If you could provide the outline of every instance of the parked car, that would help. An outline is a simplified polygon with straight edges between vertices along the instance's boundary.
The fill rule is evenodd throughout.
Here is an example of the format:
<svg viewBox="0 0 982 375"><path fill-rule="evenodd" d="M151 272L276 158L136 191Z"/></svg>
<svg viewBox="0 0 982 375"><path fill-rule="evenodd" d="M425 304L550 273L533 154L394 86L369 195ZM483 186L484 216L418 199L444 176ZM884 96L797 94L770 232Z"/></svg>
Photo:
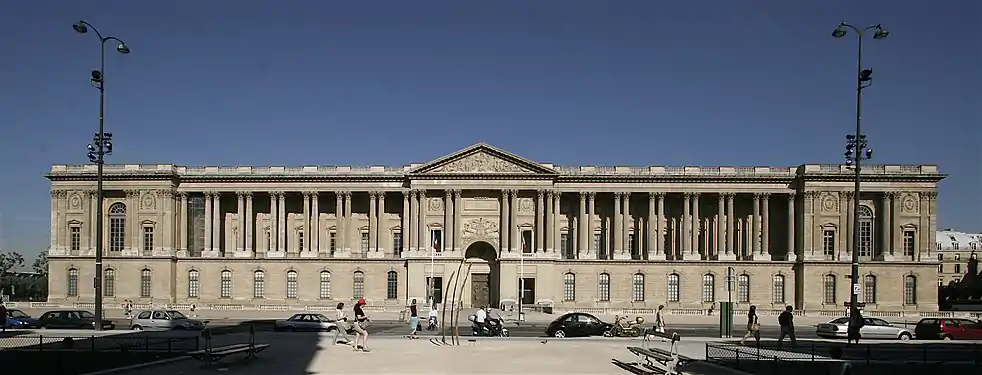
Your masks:
<svg viewBox="0 0 982 375"><path fill-rule="evenodd" d="M558 338L569 337L586 336L601 335L605 332L611 329L612 325L608 323L605 323L598 318L590 314L573 312L575 313L566 313L553 321L546 327L545 335Z"/></svg>
<svg viewBox="0 0 982 375"><path fill-rule="evenodd" d="M301 313L303 314L296 314L287 319L279 320L275 321L274 330L279 331L333 331L339 329L334 321L321 314Z"/></svg>
<svg viewBox="0 0 982 375"><path fill-rule="evenodd" d="M38 328L38 320L33 318L22 311L18 309L9 309L7 312L6 329L23 329Z"/></svg>
<svg viewBox="0 0 982 375"><path fill-rule="evenodd" d="M919 321L915 327L915 337L919 340L982 340L982 321L974 321L969 319L951 318L945 318L941 319L933 318L924 318Z"/></svg>
<svg viewBox="0 0 982 375"><path fill-rule="evenodd" d="M39 328L46 329L93 329L95 326L95 315L88 311L82 310L53 310L42 314L38 321ZM110 330L115 329L115 325L112 321L106 320L102 320L102 330Z"/></svg>
<svg viewBox="0 0 982 375"><path fill-rule="evenodd" d="M204 329L205 325L202 321L188 318L181 312L174 310L147 310L138 312L130 322L130 328L134 330L160 330L164 331L171 330L200 330Z"/></svg>
<svg viewBox="0 0 982 375"><path fill-rule="evenodd" d="M884 320L876 318L864 318L864 325L860 330L860 334L863 339L892 339L909 340L914 337L914 333L905 327L898 327ZM816 328L816 335L823 338L847 338L849 317L843 317L829 321L828 323L818 324Z"/></svg>

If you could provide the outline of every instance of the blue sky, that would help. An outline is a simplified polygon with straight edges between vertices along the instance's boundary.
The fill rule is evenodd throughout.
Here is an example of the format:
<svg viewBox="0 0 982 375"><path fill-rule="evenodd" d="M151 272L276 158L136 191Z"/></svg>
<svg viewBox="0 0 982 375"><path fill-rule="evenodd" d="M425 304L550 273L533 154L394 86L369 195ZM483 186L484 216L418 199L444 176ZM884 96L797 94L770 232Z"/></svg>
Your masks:
<svg viewBox="0 0 982 375"><path fill-rule="evenodd" d="M829 35L841 19L860 25L882 23L892 31L889 39L867 43L865 62L874 69L875 85L865 92L864 125L879 163L934 163L951 176L941 184L939 226L982 232L980 141L982 5L972 0L933 1L580 1L576 0L422 1L66 1L7 2L0 16L0 68L2 72L0 158L5 175L0 186L0 245L32 256L47 247L49 232L49 182L42 177L52 163L86 163L85 148L97 126L98 94L88 83L89 72L99 64L96 36L74 34L70 25L82 18L129 43L133 54L108 56L106 129L114 133L115 151L111 163L242 164L398 164L426 161L483 140L533 160L563 164L640 165L789 165L842 162L844 134L854 130L855 38L834 39Z"/></svg>

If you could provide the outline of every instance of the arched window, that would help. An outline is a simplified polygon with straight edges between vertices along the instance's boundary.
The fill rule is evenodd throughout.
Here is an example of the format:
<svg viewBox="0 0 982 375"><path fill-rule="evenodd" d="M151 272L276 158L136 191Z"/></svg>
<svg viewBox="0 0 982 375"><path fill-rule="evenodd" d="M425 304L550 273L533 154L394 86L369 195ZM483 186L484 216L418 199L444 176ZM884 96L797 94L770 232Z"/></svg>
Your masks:
<svg viewBox="0 0 982 375"><path fill-rule="evenodd" d="M103 291L104 297L113 297L115 294L115 281L116 271L111 268L107 268L104 274Z"/></svg>
<svg viewBox="0 0 982 375"><path fill-rule="evenodd" d="M253 298L257 299L261 299L265 298L265 274L263 270L258 270L254 272Z"/></svg>
<svg viewBox="0 0 982 375"><path fill-rule="evenodd" d="M917 277L914 275L906 275L904 283L904 305L917 305Z"/></svg>
<svg viewBox="0 0 982 375"><path fill-rule="evenodd" d="M738 301L742 303L749 303L751 298L750 293L750 276L746 274L742 274L738 276Z"/></svg>
<svg viewBox="0 0 982 375"><path fill-rule="evenodd" d="M863 302L870 304L876 304L877 288L877 279L875 275L866 275L864 277Z"/></svg>
<svg viewBox="0 0 982 375"><path fill-rule="evenodd" d="M222 270L220 276L220 298L231 298L233 289L232 281L232 272L229 270Z"/></svg>
<svg viewBox="0 0 982 375"><path fill-rule="evenodd" d="M829 274L824 276L823 289L823 304L830 305L836 305L836 279L835 275Z"/></svg>
<svg viewBox="0 0 982 375"><path fill-rule="evenodd" d="M563 277L563 301L575 301L576 282L575 278L575 274L571 272L566 272Z"/></svg>
<svg viewBox="0 0 982 375"><path fill-rule="evenodd" d="M610 275L607 273L601 273L598 277L598 300L606 302L606 301L610 301Z"/></svg>
<svg viewBox="0 0 982 375"><path fill-rule="evenodd" d="M667 281L668 297L668 302L680 302L680 277L677 273L673 273L668 275Z"/></svg>
<svg viewBox="0 0 982 375"><path fill-rule="evenodd" d="M319 299L331 299L331 275L329 271L321 271L319 277Z"/></svg>
<svg viewBox="0 0 982 375"><path fill-rule="evenodd" d="M645 275L641 273L637 273L633 275L632 286L632 300L635 302L643 302L645 299L645 281Z"/></svg>
<svg viewBox="0 0 982 375"><path fill-rule="evenodd" d="M109 223L109 251L114 252L120 252L124 249L125 243L126 204L119 202L111 204L108 211Z"/></svg>
<svg viewBox="0 0 982 375"><path fill-rule="evenodd" d="M387 272L387 282L386 299L398 299L398 273L393 270Z"/></svg>
<svg viewBox="0 0 982 375"><path fill-rule="evenodd" d="M286 275L286 297L295 299L298 298L298 272L294 270L289 270Z"/></svg>
<svg viewBox="0 0 982 375"><path fill-rule="evenodd" d="M715 276L712 274L706 273L708 274L703 275L702 282L702 302L715 302Z"/></svg>
<svg viewBox="0 0 982 375"><path fill-rule="evenodd" d="M78 286L79 270L76 268L70 268L68 271L68 276L67 295L73 297L78 296Z"/></svg>
<svg viewBox="0 0 982 375"><path fill-rule="evenodd" d="M785 276L779 274L773 276L772 283L772 302L776 304L781 304L785 303Z"/></svg>
<svg viewBox="0 0 982 375"><path fill-rule="evenodd" d="M360 271L355 271L353 275L353 291L352 295L354 299L364 298L364 290L365 276L364 272Z"/></svg>
<svg viewBox="0 0 982 375"><path fill-rule="evenodd" d="M200 294L200 286L199 271L195 270L190 270L187 275L188 279L188 289L187 293L189 298L198 298Z"/></svg>
<svg viewBox="0 0 982 375"><path fill-rule="evenodd" d="M140 271L140 297L145 298L150 298L152 295L152 272L149 268L145 268Z"/></svg>
<svg viewBox="0 0 982 375"><path fill-rule="evenodd" d="M866 206L860 205L857 226L859 233L859 239L858 256L864 258L871 258L873 254L874 222L874 217L870 208Z"/></svg>

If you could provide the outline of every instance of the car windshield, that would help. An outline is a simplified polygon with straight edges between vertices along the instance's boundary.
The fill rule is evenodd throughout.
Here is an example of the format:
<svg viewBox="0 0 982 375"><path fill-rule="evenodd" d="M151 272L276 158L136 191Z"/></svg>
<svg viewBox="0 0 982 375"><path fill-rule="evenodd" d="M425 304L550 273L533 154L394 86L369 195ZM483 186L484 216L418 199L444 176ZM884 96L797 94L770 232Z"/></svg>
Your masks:
<svg viewBox="0 0 982 375"><path fill-rule="evenodd" d="M183 314L181 312L172 310L173 311L168 311L168 313L171 317L172 319L176 320L187 319L187 317Z"/></svg>
<svg viewBox="0 0 982 375"><path fill-rule="evenodd" d="M84 319L93 319L95 318L94 314L91 313L87 311L82 311L80 312L79 313L80 317Z"/></svg>
<svg viewBox="0 0 982 375"><path fill-rule="evenodd" d="M316 314L315 316L314 314L315 319L316 319L322 322L327 322L331 321L329 318L324 315L320 314Z"/></svg>
<svg viewBox="0 0 982 375"><path fill-rule="evenodd" d="M847 324L849 320L849 318L848 317L844 317L840 318L830 321L829 324L838 324L836 325Z"/></svg>
<svg viewBox="0 0 982 375"><path fill-rule="evenodd" d="M8 314L7 312L8 317L13 318L29 318L30 316L26 314L19 310L8 310Z"/></svg>

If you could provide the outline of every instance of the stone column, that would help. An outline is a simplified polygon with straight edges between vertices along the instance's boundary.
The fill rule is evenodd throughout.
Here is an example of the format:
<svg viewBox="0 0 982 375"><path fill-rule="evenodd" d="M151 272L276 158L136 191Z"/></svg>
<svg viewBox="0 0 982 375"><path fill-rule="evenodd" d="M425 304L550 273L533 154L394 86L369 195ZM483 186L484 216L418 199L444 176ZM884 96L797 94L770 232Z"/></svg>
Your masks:
<svg viewBox="0 0 982 375"><path fill-rule="evenodd" d="M557 191L553 191L551 198L553 202L553 216L551 228L553 230L551 239L552 247L556 253L561 253L566 250L561 248L561 226L560 228L561 220L561 192ZM572 243L574 241L572 236L574 229L572 225L568 225L568 234L567 239L568 243Z"/></svg>
<svg viewBox="0 0 982 375"><path fill-rule="evenodd" d="M771 254L771 250L769 238L769 201L770 193L765 193L761 195L762 201L762 215L761 219L762 223L761 228L761 246L760 255Z"/></svg>
<svg viewBox="0 0 982 375"><path fill-rule="evenodd" d="M369 191L368 194L369 198L368 227L368 247L364 256L366 256L378 250L377 242L378 234L377 230L378 224L377 212L378 208L378 194L374 191Z"/></svg>
<svg viewBox="0 0 982 375"><path fill-rule="evenodd" d="M926 235L928 236L930 246L934 246L936 243L936 233L938 225L937 221L938 203L937 199L938 195L937 190L925 193L930 201L928 213L929 211L928 231ZM928 249L933 249L933 247L928 247Z"/></svg>
<svg viewBox="0 0 982 375"><path fill-rule="evenodd" d="M793 191L789 193L788 200L788 215L787 219L788 225L788 239L787 254L785 260L797 260L800 253L797 248L797 239L795 229L796 225L795 202L796 192Z"/></svg>
<svg viewBox="0 0 982 375"><path fill-rule="evenodd" d="M545 245L544 241L546 228L545 225L545 208L544 204L545 198L545 190L537 190L537 196L535 214L536 214L535 241L533 252L540 253L545 252Z"/></svg>
<svg viewBox="0 0 982 375"><path fill-rule="evenodd" d="M622 250L625 255L625 259L631 259L633 256L633 250L631 247L630 238L630 231L633 221L630 208L630 202L631 192L624 192L622 198L622 227L621 225ZM635 242L639 242L640 230L635 230Z"/></svg>
<svg viewBox="0 0 982 375"><path fill-rule="evenodd" d="M59 203L59 199L61 192L53 189L50 193L51 200L50 217L50 222L51 224L49 249L54 252L60 251L58 244L59 233L61 232L59 224L60 220Z"/></svg>
<svg viewBox="0 0 982 375"><path fill-rule="evenodd" d="M725 260L734 260L738 259L735 244L735 203L734 203L736 194L728 192L729 193L724 193L727 205L726 212L726 245Z"/></svg>
<svg viewBox="0 0 982 375"><path fill-rule="evenodd" d="M700 238L702 231L702 219L699 208L700 204L700 193L694 192L692 195L692 215L690 224L692 233L691 238L691 244L689 250L689 254L695 256L700 254Z"/></svg>
<svg viewBox="0 0 982 375"><path fill-rule="evenodd" d="M377 247L376 252L378 253L377 257L384 257L387 247L392 245L391 230L389 229L388 218L385 211L386 192L382 191L378 191L377 194L378 207L377 220L377 237L376 235Z"/></svg>
<svg viewBox="0 0 982 375"><path fill-rule="evenodd" d="M245 192L245 226L243 230L245 233L245 241L244 248L248 256L253 256L253 244L255 235L254 232L255 225L254 224L254 218L255 216L253 204L253 192Z"/></svg>
<svg viewBox="0 0 982 375"><path fill-rule="evenodd" d="M303 206L302 213L304 218L302 230L304 239L302 248L299 249L300 252L308 252L310 249L311 236L310 203L310 192L304 191L302 194L302 198Z"/></svg>
<svg viewBox="0 0 982 375"><path fill-rule="evenodd" d="M453 209L454 215L452 233L453 242L452 247L453 251L458 251L462 252L467 249L462 248L461 238L462 214L464 207L462 201L462 190L456 189L454 192L454 200Z"/></svg>
<svg viewBox="0 0 982 375"><path fill-rule="evenodd" d="M188 196L186 192L178 192L179 200L179 230L175 231L179 234L179 247L178 251L188 251L188 236L190 232L188 229ZM179 256L187 256L186 253Z"/></svg>
<svg viewBox="0 0 982 375"><path fill-rule="evenodd" d="M546 206L545 211L546 216L545 231L545 240L544 247L546 253L553 253L558 248L555 242L556 223L557 223L555 214L554 193L551 189L546 192L545 202Z"/></svg>
<svg viewBox="0 0 982 375"><path fill-rule="evenodd" d="M236 247L234 251L237 252L242 252L244 249L244 242L243 238L245 235L245 192L241 191L236 192L237 204L237 209L236 213L237 223L240 227L240 231L236 235L238 238L235 239L235 243Z"/></svg>
<svg viewBox="0 0 982 375"><path fill-rule="evenodd" d="M762 193L754 193L753 198L753 206L752 217L750 221L750 225L751 227L749 232L750 236L751 251L751 255L761 253L760 240L759 242L761 220L760 219L761 214L760 209Z"/></svg>
<svg viewBox="0 0 982 375"><path fill-rule="evenodd" d="M594 226L597 214L596 211L596 192L589 192L588 199L588 210L586 219L587 229L586 235L590 256L587 258L592 260L597 258L598 249L597 246L597 241L594 240L596 235Z"/></svg>
<svg viewBox="0 0 982 375"><path fill-rule="evenodd" d="M398 249L392 249L394 254L402 254L406 251L411 251L413 247L411 240L412 238L417 237L412 235L414 227L411 220L409 220L410 214L413 210L413 202L416 200L409 199L413 194L412 190L402 190L402 213L400 216L401 222L399 225L399 233L402 237L402 247Z"/></svg>
<svg viewBox="0 0 982 375"><path fill-rule="evenodd" d="M448 242L452 242L452 240L448 241L452 229L453 211L453 191L449 189L444 191L443 209L444 207L443 224L443 239L441 239L441 247L440 251L452 251L451 244L448 245Z"/></svg>
<svg viewBox="0 0 982 375"><path fill-rule="evenodd" d="M125 190L126 200L126 207L127 213L125 217L125 224L126 228L125 233L125 242L124 251L129 251L132 255L139 254L142 247L137 228L137 223L140 207L139 191L135 190ZM61 213L59 221L59 238L57 242L59 248L65 249L64 242L62 239L66 230L63 226L65 210L60 208L63 207L62 200L67 192L61 191L59 198L59 212Z"/></svg>
<svg viewBox="0 0 982 375"><path fill-rule="evenodd" d="M613 216L611 219L611 230L609 234L613 241L612 242L613 248L605 254L606 259L613 259L615 254L619 254L623 251L622 226L623 222L621 208L622 208L621 201L623 193L619 192L613 192ZM604 242L611 243L606 241Z"/></svg>
<svg viewBox="0 0 982 375"><path fill-rule="evenodd" d="M344 204L344 199L345 191L334 191L336 200L335 217L336 222L335 225L335 252L343 252L344 249L345 237ZM331 249L327 250L331 252Z"/></svg>
<svg viewBox="0 0 982 375"><path fill-rule="evenodd" d="M726 236L725 234L726 229L725 222L726 217L725 206L726 202L725 201L726 193L719 193L717 196L717 205L716 232L715 255L718 260L728 260L726 256L726 244L725 240Z"/></svg>
<svg viewBox="0 0 982 375"><path fill-rule="evenodd" d="M654 194L657 200L657 207L655 220L656 222L655 238L654 240L655 248L658 253L665 253L662 249L663 249L665 242L665 211L664 207L665 203L665 192L656 192ZM664 259L669 259L666 254L662 254L667 257Z"/></svg>
<svg viewBox="0 0 982 375"><path fill-rule="evenodd" d="M315 254L320 252L321 250L320 244L321 240L320 215L319 202L319 191L311 191L311 201L312 205L310 223L311 221L311 232L308 236L308 240L311 244L308 248ZM247 210L251 216L252 215L251 210Z"/></svg>
<svg viewBox="0 0 982 375"><path fill-rule="evenodd" d="M919 202L918 213L919 222L918 225L918 244L914 260L918 261L925 260L932 260L930 257L932 244L929 242L930 238L929 234L930 218L929 214L930 210L930 201L928 193L918 193Z"/></svg>
<svg viewBox="0 0 982 375"><path fill-rule="evenodd" d="M213 193L205 190L204 195L205 216L204 221L204 243L203 252L206 253L213 251L213 233L212 229L214 212L213 211Z"/></svg>
<svg viewBox="0 0 982 375"><path fill-rule="evenodd" d="M345 233L343 247L346 254L350 256L352 249L352 241L356 240L360 241L360 237L356 236L357 232L355 232L352 215L352 191L344 191L344 227Z"/></svg>
<svg viewBox="0 0 982 375"><path fill-rule="evenodd" d="M511 231L509 229L511 225L509 220L510 218L509 190L501 190L501 197L500 207L501 213L501 224L499 227L499 234L500 244L503 253L511 251L510 246L511 243L509 235Z"/></svg>
<svg viewBox="0 0 982 375"><path fill-rule="evenodd" d="M95 227L98 215L102 213L97 212L97 196L95 191L87 191L88 210L86 211L88 215L89 219L87 220L88 224L86 231L88 234L88 254L95 254L96 248L96 234Z"/></svg>
<svg viewBox="0 0 982 375"><path fill-rule="evenodd" d="M802 216L801 237L802 239L800 247L800 251L805 260L814 260L816 255L820 255L820 251L815 245L814 237L816 237L817 224L815 219L817 207L817 200L815 192L811 191L804 191L802 203Z"/></svg>
<svg viewBox="0 0 982 375"><path fill-rule="evenodd" d="M578 217L577 238L575 246L576 249L577 259L579 259L579 254L588 252L588 248L585 234L587 231L586 223L587 201L587 192L579 192L579 205L577 214Z"/></svg>
<svg viewBox="0 0 982 375"><path fill-rule="evenodd" d="M432 249L432 244L430 244L427 231L426 218L427 211L426 190L417 190L417 196L418 202L417 207L419 207L417 220L418 236L418 247L419 251L425 251L427 255Z"/></svg>
<svg viewBox="0 0 982 375"><path fill-rule="evenodd" d="M277 251L281 252L285 252L287 248L286 236L287 218L285 192L277 192L278 208L278 212L277 216L278 220L277 229Z"/></svg>
<svg viewBox="0 0 982 375"><path fill-rule="evenodd" d="M216 256L226 253L222 243L222 224L221 197L221 192L213 192L213 198L212 202L213 206L212 213L213 211L213 222L212 227L213 235L213 251L217 252Z"/></svg>
<svg viewBox="0 0 982 375"><path fill-rule="evenodd" d="M893 244L893 229L892 200L895 193L893 192L884 192L881 197L882 214L881 225L882 238L880 247L882 254L884 260L893 260L894 253Z"/></svg>
<svg viewBox="0 0 982 375"><path fill-rule="evenodd" d="M518 223L517 214L520 208L519 203L518 190L512 189L510 192L510 201L509 205L510 209L510 219L509 217L511 236L511 248L515 251L522 252L521 245L521 233L518 229Z"/></svg>
<svg viewBox="0 0 982 375"><path fill-rule="evenodd" d="M418 220L417 221L419 207L418 209L417 191L413 189L403 192L404 198L404 208L408 204L409 209L403 212L403 219L404 225L402 229L403 237L403 241L408 244L403 247L412 253L418 251L418 234L419 232L417 228Z"/></svg>
<svg viewBox="0 0 982 375"><path fill-rule="evenodd" d="M694 195L690 192L683 193L683 212L681 234L682 232L682 249L676 255L676 260L680 260L685 259L684 255L691 250L693 244L692 237L692 230L691 225L692 221L691 208L691 200Z"/></svg>
<svg viewBox="0 0 982 375"><path fill-rule="evenodd" d="M858 251L858 249L853 249L853 232L854 234L856 224L852 215L855 211L855 197L853 191L842 192L846 202L845 207L846 207L845 211L842 210L840 205L840 216L845 216L846 225L840 236L843 237L840 241L842 247L839 249L845 249L845 254L848 254L851 258L852 251Z"/></svg>
<svg viewBox="0 0 982 375"><path fill-rule="evenodd" d="M656 214L657 204L656 193L651 192L648 196L648 211L645 224L645 243L643 259L648 260L654 260L654 254L657 254L658 246L656 240Z"/></svg>

